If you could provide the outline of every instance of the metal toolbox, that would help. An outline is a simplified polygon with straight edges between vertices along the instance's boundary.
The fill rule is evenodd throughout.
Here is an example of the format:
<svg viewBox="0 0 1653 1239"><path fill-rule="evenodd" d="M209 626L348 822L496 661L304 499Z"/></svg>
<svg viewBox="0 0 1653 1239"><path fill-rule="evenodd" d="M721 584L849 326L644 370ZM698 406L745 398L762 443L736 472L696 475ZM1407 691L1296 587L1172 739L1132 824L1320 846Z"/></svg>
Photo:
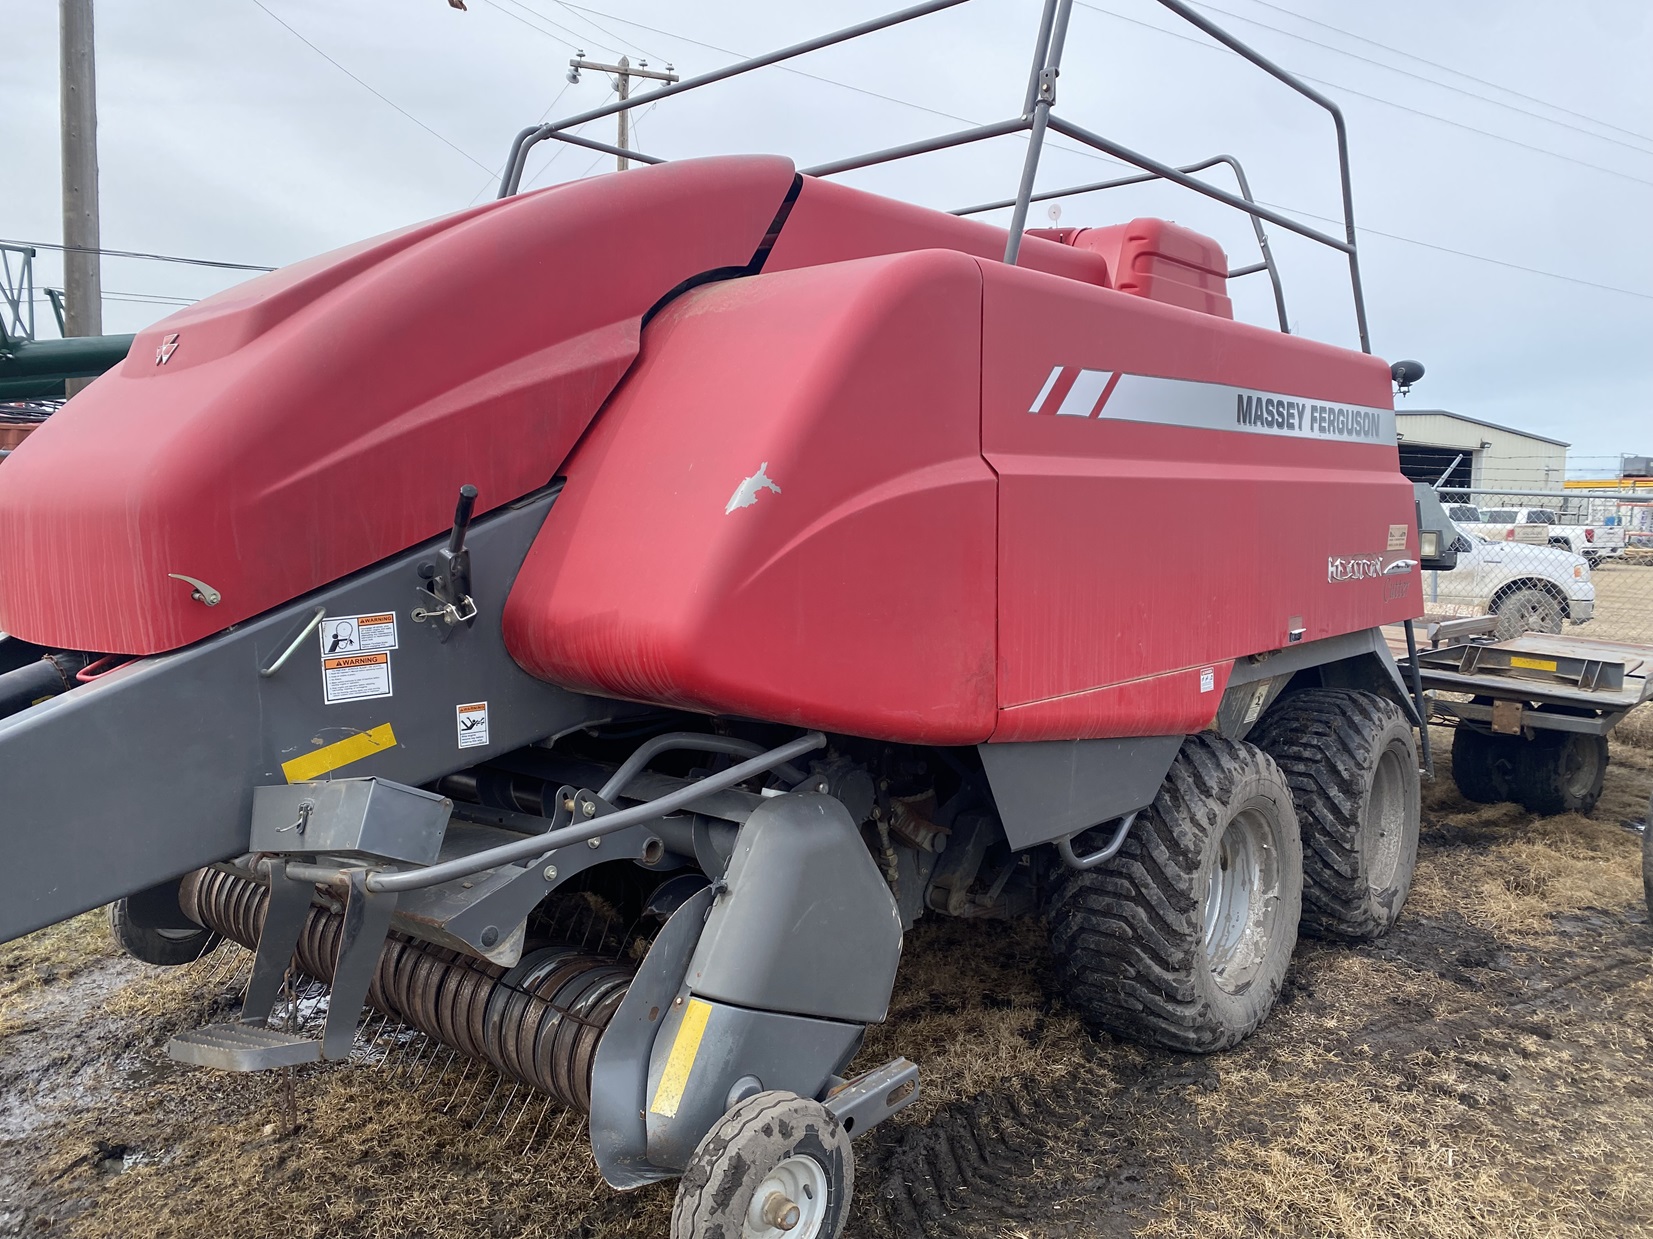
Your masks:
<svg viewBox="0 0 1653 1239"><path fill-rule="evenodd" d="M424 864L436 861L453 803L448 798L388 780L371 777L255 787L250 848L256 852L332 854Z"/></svg>

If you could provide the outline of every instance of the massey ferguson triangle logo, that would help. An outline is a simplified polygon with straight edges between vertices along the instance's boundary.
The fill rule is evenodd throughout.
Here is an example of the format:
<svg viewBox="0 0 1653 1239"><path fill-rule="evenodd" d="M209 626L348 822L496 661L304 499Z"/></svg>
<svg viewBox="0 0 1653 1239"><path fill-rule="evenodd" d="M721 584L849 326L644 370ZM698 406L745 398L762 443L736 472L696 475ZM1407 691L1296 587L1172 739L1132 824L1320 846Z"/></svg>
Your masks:
<svg viewBox="0 0 1653 1239"><path fill-rule="evenodd" d="M178 347L179 333L175 332L167 336L156 350L156 366L165 365Z"/></svg>
<svg viewBox="0 0 1653 1239"><path fill-rule="evenodd" d="M1097 417L1117 386L1122 373L1058 366L1052 369L1029 409L1029 413L1062 416Z"/></svg>

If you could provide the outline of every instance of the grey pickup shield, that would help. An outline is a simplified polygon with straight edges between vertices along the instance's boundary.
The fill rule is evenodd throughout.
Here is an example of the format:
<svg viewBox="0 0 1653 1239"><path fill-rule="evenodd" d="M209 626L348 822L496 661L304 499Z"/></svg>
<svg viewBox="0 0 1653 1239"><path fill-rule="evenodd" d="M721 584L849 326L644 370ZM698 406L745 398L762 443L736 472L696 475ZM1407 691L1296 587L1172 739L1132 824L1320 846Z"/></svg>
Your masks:
<svg viewBox="0 0 1653 1239"><path fill-rule="evenodd" d="M630 711L627 705L574 694L532 678L510 659L499 622L510 584L556 497L547 491L475 521L467 538L478 621L441 641L437 624L411 620L420 602L418 566L433 559L439 541L411 550L183 650L131 662L79 688L0 720L0 942L248 850L254 786L327 777L322 749L372 733L335 775L378 776L414 786L571 727ZM394 647L388 651L391 695L327 703L323 679L324 641L310 625L318 606L330 617L395 616ZM487 702L487 744L461 746L457 707ZM391 640L381 625L375 643ZM278 670L262 676L289 650Z"/></svg>

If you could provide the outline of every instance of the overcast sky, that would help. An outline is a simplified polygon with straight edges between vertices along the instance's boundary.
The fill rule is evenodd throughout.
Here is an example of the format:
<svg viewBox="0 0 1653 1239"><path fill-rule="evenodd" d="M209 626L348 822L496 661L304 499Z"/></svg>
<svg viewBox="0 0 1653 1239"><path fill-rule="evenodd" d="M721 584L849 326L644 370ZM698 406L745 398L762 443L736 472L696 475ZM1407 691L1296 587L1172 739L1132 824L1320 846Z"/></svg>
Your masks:
<svg viewBox="0 0 1653 1239"><path fill-rule="evenodd" d="M1623 452L1653 454L1653 9L1643 1L1409 0L1358 6L1324 0L1215 0L1205 12L1339 101L1348 115L1362 262L1375 352L1424 361L1429 375L1401 407L1443 407L1573 442L1572 472L1588 474ZM525 124L598 105L612 88L602 73L565 83L568 57L629 55L695 73L885 11L894 0L815 0L809 5L741 0L469 0L469 12L430 0L98 0L97 39L103 246L276 266L489 197L511 136ZM747 150L784 153L803 165L1018 112L1037 18L1036 0L978 0L891 32L660 105L637 122L634 145L665 158ZM1060 112L1127 145L1179 164L1224 151L1242 159L1258 197L1337 232L1338 197L1332 128L1326 115L1201 37L1151 0L1079 0L1061 81ZM0 114L8 118L0 185L0 238L60 241L56 2L0 0ZM845 177L848 182L943 209L1010 195L1025 144L1014 138ZM1346 265L1341 256L1272 229L1294 331L1354 346ZM107 257L105 330L134 330L245 274ZM1238 266L1255 258L1246 219L1174 188L1149 187L1067 200L1060 222L1080 226L1161 214L1217 236ZM605 172L607 158L546 142L529 162L527 181L539 185ZM1041 189L1108 177L1116 170L1063 140L1042 166ZM1240 317L1272 323L1265 279L1253 276L1234 287ZM41 254L37 281L60 281L56 256ZM612 141L612 119L590 129Z"/></svg>

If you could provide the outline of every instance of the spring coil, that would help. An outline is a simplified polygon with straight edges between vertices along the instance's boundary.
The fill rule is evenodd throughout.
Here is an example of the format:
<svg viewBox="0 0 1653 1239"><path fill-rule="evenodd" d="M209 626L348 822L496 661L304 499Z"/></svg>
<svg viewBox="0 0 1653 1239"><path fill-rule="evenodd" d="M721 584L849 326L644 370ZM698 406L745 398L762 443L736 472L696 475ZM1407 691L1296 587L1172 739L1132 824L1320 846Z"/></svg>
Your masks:
<svg viewBox="0 0 1653 1239"><path fill-rule="evenodd" d="M450 949L392 934L385 945L369 989L367 1004L471 1058L487 1062L512 1079L547 1094L564 1105L589 1111L591 1074L597 1045L629 988L633 970L609 958L560 944L527 951L511 969ZM200 869L183 879L179 903L189 918L248 948L255 949L268 906L268 888L253 879L222 869ZM312 905L293 958L299 972L323 983L332 981L343 929L343 916Z"/></svg>

